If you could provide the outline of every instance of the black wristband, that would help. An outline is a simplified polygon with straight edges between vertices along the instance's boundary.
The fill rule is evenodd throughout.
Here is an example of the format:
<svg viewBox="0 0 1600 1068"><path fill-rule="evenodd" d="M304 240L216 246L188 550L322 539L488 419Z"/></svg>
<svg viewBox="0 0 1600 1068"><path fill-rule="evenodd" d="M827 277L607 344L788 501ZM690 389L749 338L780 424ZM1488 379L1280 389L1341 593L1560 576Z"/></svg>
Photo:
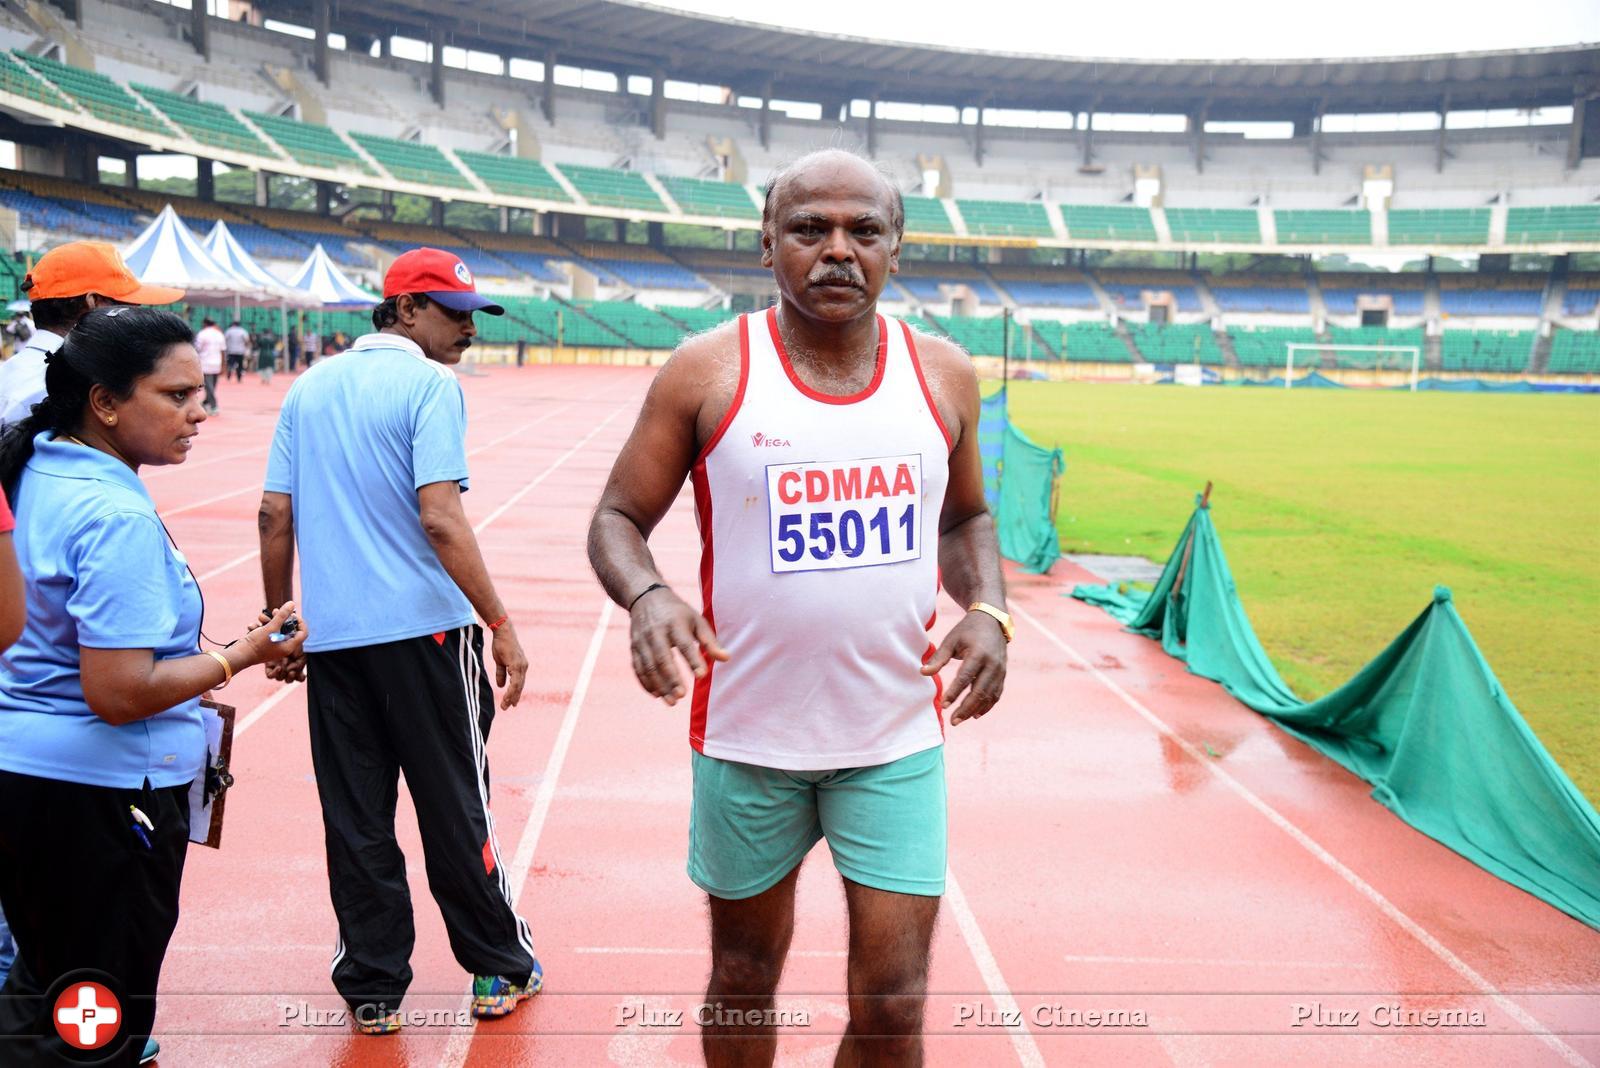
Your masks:
<svg viewBox="0 0 1600 1068"><path fill-rule="evenodd" d="M631 612L640 599L649 593L659 589L666 589L665 583L656 582L647 587L633 598L629 603L627 607L627 611Z"/></svg>

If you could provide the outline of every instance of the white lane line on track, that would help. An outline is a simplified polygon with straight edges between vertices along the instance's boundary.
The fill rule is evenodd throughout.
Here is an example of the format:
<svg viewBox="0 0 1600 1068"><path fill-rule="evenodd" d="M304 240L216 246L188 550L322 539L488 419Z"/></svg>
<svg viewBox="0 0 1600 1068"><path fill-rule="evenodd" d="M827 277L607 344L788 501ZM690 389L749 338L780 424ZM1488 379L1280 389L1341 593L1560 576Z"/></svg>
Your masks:
<svg viewBox="0 0 1600 1068"><path fill-rule="evenodd" d="M237 489L174 508L166 510L161 513L163 520L178 515L247 493L260 488L260 482L253 482Z"/></svg>
<svg viewBox="0 0 1600 1068"><path fill-rule="evenodd" d="M270 711L304 685L298 681L285 686L264 700L235 725L234 735L236 739L262 718Z"/></svg>
<svg viewBox="0 0 1600 1068"><path fill-rule="evenodd" d="M622 408L614 411L594 427L571 447L491 513L472 529L475 534L480 533L511 508L580 450L614 419L628 409Z"/></svg>
<svg viewBox="0 0 1600 1068"><path fill-rule="evenodd" d="M1381 966L1367 963L1316 961L1273 960L1255 960L1191 957L1131 956L1063 954L1063 959L1070 963L1188 966L1224 966L1257 968L1288 967L1333 970L1378 970Z"/></svg>
<svg viewBox="0 0 1600 1068"><path fill-rule="evenodd" d="M1509 998L1413 919L1276 809L1191 744L1154 713L1021 606L1012 603L1012 611L1070 657L1163 735L1232 791L1320 861L1401 928L1413 936L1459 976L1490 998L1500 1009L1576 1068L1593 1068L1592 1063L1550 1031L1524 1009Z"/></svg>
<svg viewBox="0 0 1600 1068"><path fill-rule="evenodd" d="M603 603L564 716L541 779L535 801L518 843L508 876L510 880L512 902L519 900L552 804L557 785L598 660L605 635L615 607L609 599ZM471 1048L474 1030L453 1032L440 1060L441 1068L456 1068L464 1063ZM470 993L461 1003L461 1012L467 1011L471 1002Z"/></svg>
<svg viewBox="0 0 1600 1068"><path fill-rule="evenodd" d="M580 954L603 955L684 956L710 958L710 948L709 944L696 947L646 947L600 946L573 947L573 952ZM790 949L788 957L846 958L849 952L845 950L798 950Z"/></svg>
<svg viewBox="0 0 1600 1068"><path fill-rule="evenodd" d="M953 870L947 866L947 881L945 898L992 999L1005 1018L1021 1020L1022 1012L1011 992ZM1006 1028L1020 1062L1026 1068L1043 1068L1045 1062L1031 1032L1023 1022Z"/></svg>

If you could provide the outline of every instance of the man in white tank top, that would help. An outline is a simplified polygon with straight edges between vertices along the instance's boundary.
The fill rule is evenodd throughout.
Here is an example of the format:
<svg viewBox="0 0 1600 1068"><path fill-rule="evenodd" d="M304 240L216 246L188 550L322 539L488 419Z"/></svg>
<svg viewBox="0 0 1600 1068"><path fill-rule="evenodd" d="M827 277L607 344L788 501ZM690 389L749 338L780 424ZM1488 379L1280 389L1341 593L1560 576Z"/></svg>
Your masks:
<svg viewBox="0 0 1600 1068"><path fill-rule="evenodd" d="M713 961L706 1002L724 1007L702 1031L707 1064L770 1063L777 1049L773 997L792 936L795 886L800 862L825 837L845 886L850 918L849 1019L840 1062L919 1063L929 948L945 874L944 711L953 725L984 715L1001 695L1010 631L993 524L986 509L977 443L979 385L964 351L877 314L877 299L897 265L904 216L900 194L874 167L852 154L832 149L804 157L770 182L762 229L763 263L774 270L780 303L685 341L657 377L608 482L589 533L590 558L607 594L630 611L633 667L644 689L672 704L687 695L677 652L694 676L689 729L694 778L688 874L709 896ZM645 542L687 479L693 484L702 548L699 612L663 582ZM937 646L932 639L940 581L968 611ZM952 658L963 662L947 689L936 674Z"/></svg>

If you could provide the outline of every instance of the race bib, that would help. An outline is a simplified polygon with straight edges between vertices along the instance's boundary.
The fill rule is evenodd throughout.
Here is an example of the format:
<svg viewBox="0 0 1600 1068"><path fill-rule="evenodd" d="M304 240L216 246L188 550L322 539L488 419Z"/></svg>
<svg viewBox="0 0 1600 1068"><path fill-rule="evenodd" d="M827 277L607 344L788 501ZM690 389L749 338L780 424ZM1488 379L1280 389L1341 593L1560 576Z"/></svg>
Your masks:
<svg viewBox="0 0 1600 1068"><path fill-rule="evenodd" d="M922 474L920 454L830 462L807 462L767 466L771 570L776 573L854 568L914 560L921 557Z"/></svg>

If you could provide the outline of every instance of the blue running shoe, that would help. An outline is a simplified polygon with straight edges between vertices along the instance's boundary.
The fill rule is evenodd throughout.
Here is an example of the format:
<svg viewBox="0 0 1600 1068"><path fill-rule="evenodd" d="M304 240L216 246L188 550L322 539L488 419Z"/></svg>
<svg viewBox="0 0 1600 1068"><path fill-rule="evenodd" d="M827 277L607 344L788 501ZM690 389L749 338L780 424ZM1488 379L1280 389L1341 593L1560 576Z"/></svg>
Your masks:
<svg viewBox="0 0 1600 1068"><path fill-rule="evenodd" d="M543 975L539 962L535 959L530 977L525 985L517 985L500 976L488 976L478 975L474 977L472 1015L478 1018L488 1018L504 1016L514 1011L522 1001L531 997L542 989Z"/></svg>
<svg viewBox="0 0 1600 1068"><path fill-rule="evenodd" d="M152 1038L148 1038L137 1063L141 1066L154 1063L159 1055L160 1047L158 1042Z"/></svg>

